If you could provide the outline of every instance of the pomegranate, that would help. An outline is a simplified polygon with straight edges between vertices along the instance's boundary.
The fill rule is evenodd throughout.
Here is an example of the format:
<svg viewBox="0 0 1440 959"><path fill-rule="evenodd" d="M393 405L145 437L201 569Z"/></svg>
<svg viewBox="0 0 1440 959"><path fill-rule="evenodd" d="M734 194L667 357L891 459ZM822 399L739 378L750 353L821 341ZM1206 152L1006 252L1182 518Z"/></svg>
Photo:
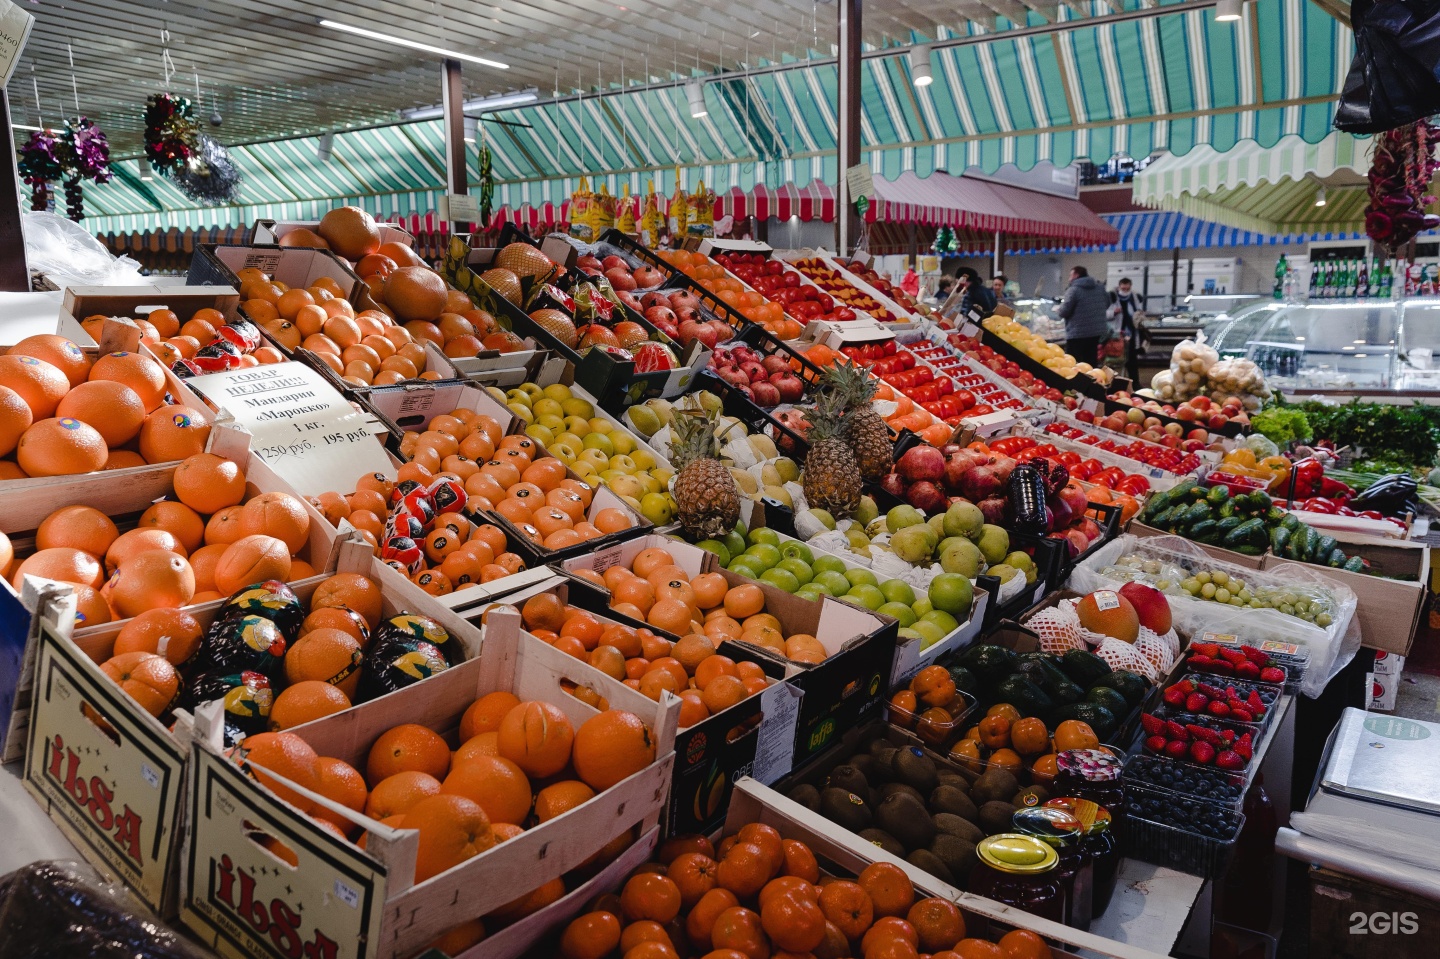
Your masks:
<svg viewBox="0 0 1440 959"><path fill-rule="evenodd" d="M768 381L762 380L749 385L757 405L767 409L777 406L781 401L781 395L777 386Z"/></svg>
<svg viewBox="0 0 1440 959"><path fill-rule="evenodd" d="M761 361L761 365L772 374L789 371L790 367L788 362L785 358L778 355L765 356Z"/></svg>
<svg viewBox="0 0 1440 959"><path fill-rule="evenodd" d="M602 269L607 273L613 269L623 269L629 272L629 266L625 259L617 255L608 255L601 262Z"/></svg>
<svg viewBox="0 0 1440 959"><path fill-rule="evenodd" d="M696 295L688 290L679 290L668 293L668 297L671 307L678 311L685 308L698 309L700 305L700 301Z"/></svg>
<svg viewBox="0 0 1440 959"><path fill-rule="evenodd" d="M656 325L663 323L672 324L676 322L676 313L667 305L651 305L644 310L643 314L647 322Z"/></svg>
<svg viewBox="0 0 1440 959"><path fill-rule="evenodd" d="M640 299L641 305L646 309L657 306L672 308L670 301L664 294L657 291L651 291L644 294Z"/></svg>
<svg viewBox="0 0 1440 959"><path fill-rule="evenodd" d="M1003 475L998 464L998 458L988 457L986 462L972 467L962 475L960 493L968 499L977 503L991 496L1001 496L1008 479L1008 470Z"/></svg>
<svg viewBox="0 0 1440 959"><path fill-rule="evenodd" d="M981 510L985 523L999 526L1004 524L1008 505L1007 499L998 495L992 495L978 501L976 505Z"/></svg>
<svg viewBox="0 0 1440 959"><path fill-rule="evenodd" d="M638 286L628 270L622 266L608 269L604 274L613 289L617 291L634 291Z"/></svg>
<svg viewBox="0 0 1440 959"><path fill-rule="evenodd" d="M896 471L906 480L913 483L922 481L932 483L940 481L945 476L945 459L937 448L926 445L918 445L906 451L896 464Z"/></svg>
<svg viewBox="0 0 1440 959"><path fill-rule="evenodd" d="M652 289L661 285L665 281L665 276L659 270L652 267L645 266L635 270L633 274L633 278L638 287L642 289Z"/></svg>
<svg viewBox="0 0 1440 959"><path fill-rule="evenodd" d="M929 481L921 481L911 484L906 491L906 499L911 505L927 514L943 513L948 505L948 498L942 489L934 483Z"/></svg>
<svg viewBox="0 0 1440 959"><path fill-rule="evenodd" d="M890 472L883 477L880 484L882 489L891 495L901 499L905 498L906 488L904 480L896 473Z"/></svg>
<svg viewBox="0 0 1440 959"><path fill-rule="evenodd" d="M792 372L788 371L772 374L770 381L779 391L782 402L791 403L799 402L803 398L804 390L804 382Z"/></svg>

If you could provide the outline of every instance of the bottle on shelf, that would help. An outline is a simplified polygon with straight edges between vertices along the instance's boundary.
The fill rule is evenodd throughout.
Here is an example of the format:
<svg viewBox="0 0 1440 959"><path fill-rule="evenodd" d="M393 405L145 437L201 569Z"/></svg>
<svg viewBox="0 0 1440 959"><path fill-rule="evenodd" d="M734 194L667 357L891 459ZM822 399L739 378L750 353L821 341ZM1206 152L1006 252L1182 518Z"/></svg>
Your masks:
<svg viewBox="0 0 1440 959"><path fill-rule="evenodd" d="M1360 261L1356 282L1356 287L1355 294L1357 298L1367 298L1371 296L1370 281L1369 258L1367 257Z"/></svg>
<svg viewBox="0 0 1440 959"><path fill-rule="evenodd" d="M1284 287L1285 279L1288 268L1286 255L1282 253L1278 260L1275 268L1273 293L1272 294L1275 299L1281 299L1284 294Z"/></svg>
<svg viewBox="0 0 1440 959"><path fill-rule="evenodd" d="M1391 298L1393 290L1392 287L1393 279L1390 261L1387 257L1380 268L1379 289L1378 295L1382 298L1387 299Z"/></svg>
<svg viewBox="0 0 1440 959"><path fill-rule="evenodd" d="M1342 296L1346 298L1353 298L1356 294L1356 272L1355 261L1351 259L1344 260L1344 282L1342 288Z"/></svg>
<svg viewBox="0 0 1440 959"><path fill-rule="evenodd" d="M1327 260L1325 264L1324 298L1330 299L1336 297L1336 264L1334 260Z"/></svg>
<svg viewBox="0 0 1440 959"><path fill-rule="evenodd" d="M1311 299L1319 298L1323 292L1323 264L1317 261L1311 264L1309 280L1308 294Z"/></svg>

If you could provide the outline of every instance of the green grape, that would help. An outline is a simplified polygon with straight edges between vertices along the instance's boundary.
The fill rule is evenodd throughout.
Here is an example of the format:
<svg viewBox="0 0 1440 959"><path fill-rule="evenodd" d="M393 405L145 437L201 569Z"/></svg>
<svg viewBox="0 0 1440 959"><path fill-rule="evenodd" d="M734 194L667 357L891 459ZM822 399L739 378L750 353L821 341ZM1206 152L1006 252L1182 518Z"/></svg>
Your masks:
<svg viewBox="0 0 1440 959"><path fill-rule="evenodd" d="M1220 603L1228 603L1231 597L1230 591L1222 586L1215 590L1213 598Z"/></svg>
<svg viewBox="0 0 1440 959"><path fill-rule="evenodd" d="M1204 599L1212 599L1215 597L1217 589L1214 584L1206 580L1201 587L1201 593Z"/></svg>

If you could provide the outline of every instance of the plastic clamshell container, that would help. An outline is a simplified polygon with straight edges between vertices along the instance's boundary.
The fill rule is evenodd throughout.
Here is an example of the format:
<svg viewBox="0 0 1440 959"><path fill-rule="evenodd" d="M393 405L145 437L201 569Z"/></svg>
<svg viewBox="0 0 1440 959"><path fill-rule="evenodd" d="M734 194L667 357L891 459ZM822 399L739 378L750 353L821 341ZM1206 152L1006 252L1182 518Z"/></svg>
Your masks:
<svg viewBox="0 0 1440 959"><path fill-rule="evenodd" d="M934 722L920 717L930 707L920 708L917 703L918 712L912 712L887 701L886 706L887 721L892 725L914 734L923 742L935 749L947 749L961 738L966 728L966 722L978 706L977 700L968 693L957 689L955 697L943 707L953 718L948 722Z"/></svg>
<svg viewBox="0 0 1440 959"><path fill-rule="evenodd" d="M1259 688L1267 688L1277 691L1288 686L1293 681L1298 682L1299 677L1291 677L1289 667L1277 663L1277 667L1283 670L1287 675L1281 683L1264 683L1257 679L1245 679L1240 681L1250 684L1254 684ZM1204 665L1194 665L1193 659L1187 661L1186 668L1196 675L1201 674L1222 679L1229 683L1236 679L1233 674L1211 670Z"/></svg>
<svg viewBox="0 0 1440 959"><path fill-rule="evenodd" d="M1123 815L1118 820L1122 855L1173 869L1214 880L1223 875L1229 867L1245 818L1243 814L1204 800L1147 789L1126 783ZM1187 821L1193 822L1212 818L1224 824L1218 835L1208 835L1198 828L1160 821L1154 804L1163 804Z"/></svg>
<svg viewBox="0 0 1440 959"><path fill-rule="evenodd" d="M1230 771L1154 754L1136 753L1127 761L1122 773L1122 784L1128 789L1131 785L1199 800L1238 809L1248 786L1248 775L1239 771Z"/></svg>
<svg viewBox="0 0 1440 959"><path fill-rule="evenodd" d="M1258 743L1262 731L1269 726L1282 691L1280 686L1237 681L1217 674L1197 672L1187 672L1178 682L1189 680L1223 689L1233 687L1241 700L1247 699L1252 690L1257 694L1265 707L1265 712L1250 722L1207 714L1197 714L1162 703L1156 714L1165 719L1174 719L1182 723L1197 722L1201 725L1218 721L1228 723L1237 727L1244 726L1253 727L1252 738Z"/></svg>

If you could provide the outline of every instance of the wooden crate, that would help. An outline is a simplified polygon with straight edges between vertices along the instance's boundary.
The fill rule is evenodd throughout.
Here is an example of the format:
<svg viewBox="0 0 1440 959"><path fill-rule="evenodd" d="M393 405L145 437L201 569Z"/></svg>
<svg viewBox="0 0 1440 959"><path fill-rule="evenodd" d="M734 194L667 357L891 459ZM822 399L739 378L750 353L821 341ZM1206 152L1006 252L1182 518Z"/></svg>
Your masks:
<svg viewBox="0 0 1440 959"><path fill-rule="evenodd" d="M656 762L589 801L418 885L413 882L418 833L391 829L301 789L305 797L339 813L366 830L366 852L333 834L258 784L206 742L192 743L194 771L189 790L190 834L182 868L182 921L221 956L294 958L297 948L333 959L401 959L463 920L484 914L573 869L628 830L640 825L642 836L659 822L674 761L673 743L680 701L670 696L660 705L630 689L630 696L612 696L611 706L639 714L650 726L657 742ZM488 618L483 655L407 689L293 730L321 754L362 766L374 739L403 719L451 734L466 708L479 696L504 688L527 700L541 699L558 705L577 727L597 712L562 689L577 661L548 645L522 646L517 613L498 609ZM256 843L264 836L288 848L299 865L292 868Z"/></svg>

